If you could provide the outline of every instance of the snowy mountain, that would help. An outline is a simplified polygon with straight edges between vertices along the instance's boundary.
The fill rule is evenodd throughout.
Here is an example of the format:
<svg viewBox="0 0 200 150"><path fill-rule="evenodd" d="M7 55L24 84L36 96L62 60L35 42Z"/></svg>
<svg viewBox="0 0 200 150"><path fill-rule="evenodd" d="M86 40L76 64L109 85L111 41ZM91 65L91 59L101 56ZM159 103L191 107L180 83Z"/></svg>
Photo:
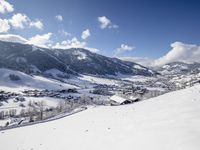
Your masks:
<svg viewBox="0 0 200 150"><path fill-rule="evenodd" d="M157 71L164 75L171 75L186 74L191 72L198 71L200 67L200 63L190 63L190 64L182 62L172 62L174 63L170 63L163 66L159 68L157 68Z"/></svg>
<svg viewBox="0 0 200 150"><path fill-rule="evenodd" d="M53 149L64 150L68 149L75 150L123 150L121 149L130 150L159 150L163 149L168 150L199 150L200 144L199 142L200 132L199 128L200 124L199 116L200 112L200 102L198 98L200 95L200 85L170 93L131 105L126 105L118 107L113 107L109 106L105 107L99 107L87 110L83 112L57 120L49 122L3 131L1 133L0 140L1 142L0 149L7 150L27 149L30 150L42 150Z"/></svg>
<svg viewBox="0 0 200 150"><path fill-rule="evenodd" d="M131 75L135 75L152 76L156 74L156 72L138 64L131 62L123 61L116 58L111 58L94 53L84 49L74 49L76 48L66 50L56 49L50 49L42 48L30 45L22 44L18 43L6 42L0 41L0 67L8 68L17 70L28 73L38 73L47 71L51 69L56 69L62 72L70 74L81 74L104 75L115 75L122 74Z"/></svg>

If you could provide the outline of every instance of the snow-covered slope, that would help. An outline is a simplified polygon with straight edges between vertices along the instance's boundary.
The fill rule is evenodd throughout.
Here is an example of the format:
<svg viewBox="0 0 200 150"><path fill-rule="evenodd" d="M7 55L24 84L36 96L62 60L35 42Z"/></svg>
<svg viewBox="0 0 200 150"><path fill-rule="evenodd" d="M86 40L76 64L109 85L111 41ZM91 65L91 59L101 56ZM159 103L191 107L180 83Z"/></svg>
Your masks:
<svg viewBox="0 0 200 150"><path fill-rule="evenodd" d="M18 92L22 91L25 89L42 89L55 90L67 88L78 88L75 86L71 85L60 82L56 80L51 79L42 77L40 76L31 76L21 72L7 69L1 69L0 67L0 90ZM14 81L10 79L10 75L14 75L20 78L18 79L20 80Z"/></svg>
<svg viewBox="0 0 200 150"><path fill-rule="evenodd" d="M112 85L118 85L119 83L119 81L117 80L107 78L103 78L92 76L86 75L82 75L78 78L81 80L90 82L95 84L99 84Z"/></svg>
<svg viewBox="0 0 200 150"><path fill-rule="evenodd" d="M0 132L0 149L5 150L51 150L64 150L68 149L73 150L139 150L199 150L200 146L200 127L200 85L196 85L196 86L179 91L169 93L155 98L130 105L115 107L108 106L106 107L100 107L87 110L78 114L74 115L58 120L46 123L9 130Z"/></svg>

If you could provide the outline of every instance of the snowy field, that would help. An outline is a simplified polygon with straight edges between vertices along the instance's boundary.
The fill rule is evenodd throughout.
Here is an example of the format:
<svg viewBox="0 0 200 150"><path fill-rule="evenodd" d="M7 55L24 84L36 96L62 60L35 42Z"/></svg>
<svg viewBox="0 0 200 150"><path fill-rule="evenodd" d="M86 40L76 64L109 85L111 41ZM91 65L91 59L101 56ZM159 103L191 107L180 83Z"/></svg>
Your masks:
<svg viewBox="0 0 200 150"><path fill-rule="evenodd" d="M196 84L196 86L179 91L169 93L155 98L130 105L119 106L111 107L111 106L92 108L80 113L54 121L46 123L3 131L0 132L0 150L67 150L65 149L74 150L200 150L200 144L200 86Z"/></svg>
<svg viewBox="0 0 200 150"><path fill-rule="evenodd" d="M82 76L78 78L84 81L86 81L97 84L114 85L118 85L119 83L119 81L112 79L103 78L91 76L86 75L82 75Z"/></svg>
<svg viewBox="0 0 200 150"><path fill-rule="evenodd" d="M31 76L21 72L7 69L2 69L1 67L0 72L0 90L19 93L25 90L26 89L36 89L40 90L42 89L55 90L67 88L77 88L77 87L72 85L60 82L56 80L39 76ZM11 81L9 77L11 74L17 75L20 79L19 81Z"/></svg>

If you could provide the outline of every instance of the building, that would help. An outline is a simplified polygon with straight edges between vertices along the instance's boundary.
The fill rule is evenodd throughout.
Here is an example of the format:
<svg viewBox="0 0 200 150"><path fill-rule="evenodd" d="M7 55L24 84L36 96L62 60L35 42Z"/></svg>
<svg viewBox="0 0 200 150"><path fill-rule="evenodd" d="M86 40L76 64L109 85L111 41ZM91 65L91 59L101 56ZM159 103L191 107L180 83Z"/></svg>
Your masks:
<svg viewBox="0 0 200 150"><path fill-rule="evenodd" d="M111 106L115 106L129 104L136 102L140 100L139 98L134 98L130 99L124 98L118 95L114 95L109 98L110 100L110 102Z"/></svg>

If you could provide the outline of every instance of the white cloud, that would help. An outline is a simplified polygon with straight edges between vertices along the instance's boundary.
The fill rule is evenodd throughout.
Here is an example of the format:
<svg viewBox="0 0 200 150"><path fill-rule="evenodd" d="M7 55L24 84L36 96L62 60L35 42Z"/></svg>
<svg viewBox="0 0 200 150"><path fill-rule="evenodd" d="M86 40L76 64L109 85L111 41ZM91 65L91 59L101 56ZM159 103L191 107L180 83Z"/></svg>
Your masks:
<svg viewBox="0 0 200 150"><path fill-rule="evenodd" d="M95 53L99 51L98 49L94 48L87 47L87 43L86 42L82 42L80 41L75 37L70 40L62 41L60 44L59 42L57 43L53 46L52 47L52 48L57 49L64 49L77 48L81 48L86 49L90 51Z"/></svg>
<svg viewBox="0 0 200 150"><path fill-rule="evenodd" d="M28 42L27 39L24 38L18 35L8 34L1 34L0 37L0 41L13 42L24 44L26 44Z"/></svg>
<svg viewBox="0 0 200 150"><path fill-rule="evenodd" d="M44 26L42 22L43 21L37 20L35 21L31 21L29 25L30 27L34 27L38 29L42 30Z"/></svg>
<svg viewBox="0 0 200 150"><path fill-rule="evenodd" d="M68 36L70 36L72 35L63 29L61 30L58 31L58 33L62 36L66 36L64 37Z"/></svg>
<svg viewBox="0 0 200 150"><path fill-rule="evenodd" d="M148 67L152 64L153 60L149 58L145 57L119 57L119 59L126 61L134 62L142 65Z"/></svg>
<svg viewBox="0 0 200 150"><path fill-rule="evenodd" d="M107 28L111 23L111 22L107 17L103 16L102 17L98 17L98 20L100 24L100 28L103 29Z"/></svg>
<svg viewBox="0 0 200 150"><path fill-rule="evenodd" d="M10 30L10 26L8 20L4 19L0 19L0 33L5 33L9 31Z"/></svg>
<svg viewBox="0 0 200 150"><path fill-rule="evenodd" d="M100 16L102 17L98 17L98 22L100 23L100 27L101 29L112 28L118 28L118 25L113 24L106 16Z"/></svg>
<svg viewBox="0 0 200 150"><path fill-rule="evenodd" d="M42 22L43 21L41 21L37 19L34 21L31 20L27 15L19 13L15 14L14 14L11 19L9 19L10 26L11 24L13 28L18 29L24 29L26 27L34 27L38 29L42 30L44 26Z"/></svg>
<svg viewBox="0 0 200 150"><path fill-rule="evenodd" d="M8 2L5 0L0 0L0 13L4 14L9 12L13 12L14 10L14 9L13 5L12 5Z"/></svg>
<svg viewBox="0 0 200 150"><path fill-rule="evenodd" d="M91 30L87 29L86 30L82 32L82 34L81 38L85 40L86 39L91 36L90 31Z"/></svg>
<svg viewBox="0 0 200 150"><path fill-rule="evenodd" d="M77 38L73 37L75 38L72 38L72 40L68 40L68 42L67 43L72 47L76 47L78 48L81 47L79 48L84 47L86 46L86 42L80 42Z"/></svg>
<svg viewBox="0 0 200 150"><path fill-rule="evenodd" d="M70 40L68 40L62 41L61 43L57 42L59 43L56 43L55 47L54 45L53 48L62 49L77 48L82 48L86 46L86 42L82 42L80 41L75 37Z"/></svg>
<svg viewBox="0 0 200 150"><path fill-rule="evenodd" d="M35 37L30 38L28 44L32 44L40 47L47 47L47 45L50 41L50 39L52 35L52 33L46 33L48 34L39 35L33 36Z"/></svg>
<svg viewBox="0 0 200 150"><path fill-rule="evenodd" d="M155 60L153 64L151 65L156 66L161 66L168 63L175 62L182 62L189 63L196 62L200 62L200 46L192 44L185 44L181 42L175 42L171 44L172 49L164 56L159 58L160 59Z"/></svg>
<svg viewBox="0 0 200 150"><path fill-rule="evenodd" d="M50 40L52 36L52 33L46 33L48 34L38 35L37 35L28 39L25 38L19 35L7 34L1 34L0 37L0 41L15 42L17 43L28 44L34 45L40 47L46 48L61 49L79 48L87 49L88 50L95 53L99 51L98 49L94 48L88 47L86 42L82 42L80 41L75 37L70 40L63 41L59 43L54 44L54 42Z"/></svg>
<svg viewBox="0 0 200 150"><path fill-rule="evenodd" d="M28 23L30 19L24 14L18 13L19 14L14 14L11 19L9 19L10 24L15 28L19 28L23 29L25 24L27 24Z"/></svg>
<svg viewBox="0 0 200 150"><path fill-rule="evenodd" d="M126 52L127 51L131 51L135 49L135 47L129 46L125 44L121 44L120 48L117 48L117 52L120 53Z"/></svg>
<svg viewBox="0 0 200 150"><path fill-rule="evenodd" d="M62 22L63 21L63 17L61 15L57 15L55 18L59 21Z"/></svg>
<svg viewBox="0 0 200 150"><path fill-rule="evenodd" d="M84 47L84 49L89 50L91 52L96 53L100 51L99 49L88 47Z"/></svg>
<svg viewBox="0 0 200 150"><path fill-rule="evenodd" d="M110 26L108 27L111 28L115 29L119 28L119 26L115 24L113 24Z"/></svg>

